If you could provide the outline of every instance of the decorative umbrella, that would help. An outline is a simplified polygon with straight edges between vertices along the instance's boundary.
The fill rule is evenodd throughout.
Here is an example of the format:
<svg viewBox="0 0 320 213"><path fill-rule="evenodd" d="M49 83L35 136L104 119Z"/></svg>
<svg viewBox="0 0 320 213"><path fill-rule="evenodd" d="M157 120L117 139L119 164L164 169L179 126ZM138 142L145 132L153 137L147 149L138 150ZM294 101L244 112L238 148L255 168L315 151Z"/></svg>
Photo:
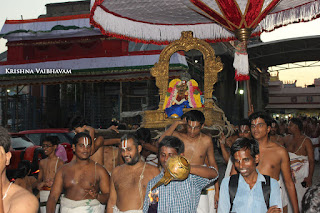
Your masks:
<svg viewBox="0 0 320 213"><path fill-rule="evenodd" d="M271 31L278 27L297 22L309 21L319 17L320 13L320 4L319 0L173 0L111 0L96 0L93 4L91 11L91 24L101 29L102 33L120 38L147 43L167 44L180 38L182 31L193 31L195 37L209 42L234 40L236 35L240 41L246 40L250 34L257 35L264 31Z"/></svg>
<svg viewBox="0 0 320 213"><path fill-rule="evenodd" d="M235 40L236 38L243 43L235 45L236 50L234 64L236 71L236 81L248 80L249 67L248 58L246 51L246 42L249 37L257 35L264 31L271 31L279 27L298 22L304 22L312 20L320 16L320 0L160 0L96 0L92 6L90 19L92 24L100 29L103 34L139 42L161 44L166 44L179 39L182 31L193 31L194 37L210 42Z"/></svg>
<svg viewBox="0 0 320 213"><path fill-rule="evenodd" d="M102 33L123 39L126 39L138 42L162 44L167 44L175 40L179 39L182 31L193 31L195 37L209 42L220 41L226 41L238 39L241 43L233 46L236 48L234 66L236 70L236 80L247 80L249 71L248 58L246 51L246 42L249 37L257 35L264 31L271 31L278 27L292 23L312 20L320 16L320 0L173 0L145 0L141 1L137 0L96 0L93 4L91 11L91 24L100 29Z"/></svg>

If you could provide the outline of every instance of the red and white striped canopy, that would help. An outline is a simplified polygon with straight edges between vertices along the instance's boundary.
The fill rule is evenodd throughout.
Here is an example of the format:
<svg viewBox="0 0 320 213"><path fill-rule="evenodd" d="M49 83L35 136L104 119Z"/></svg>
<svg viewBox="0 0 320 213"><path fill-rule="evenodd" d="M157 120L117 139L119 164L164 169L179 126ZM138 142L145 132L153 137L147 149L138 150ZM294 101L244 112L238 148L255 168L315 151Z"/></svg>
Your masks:
<svg viewBox="0 0 320 213"><path fill-rule="evenodd" d="M91 24L98 28L105 34L125 39L149 43L166 44L172 41L180 38L182 31L193 31L195 37L209 41L217 41L234 39L234 31L241 28L251 28L256 35L264 31L271 31L278 27L293 23L311 20L320 17L320 0L160 0L97 0L92 4L91 15Z"/></svg>

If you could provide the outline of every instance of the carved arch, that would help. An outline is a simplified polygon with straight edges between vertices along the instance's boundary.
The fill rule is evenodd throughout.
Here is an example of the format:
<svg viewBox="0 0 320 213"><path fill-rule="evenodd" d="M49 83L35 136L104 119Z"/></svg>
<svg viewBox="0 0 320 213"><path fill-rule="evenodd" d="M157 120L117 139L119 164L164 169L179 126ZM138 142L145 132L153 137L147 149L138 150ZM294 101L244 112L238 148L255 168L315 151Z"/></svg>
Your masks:
<svg viewBox="0 0 320 213"><path fill-rule="evenodd" d="M217 77L218 73L223 69L223 65L219 57L215 57L215 53L213 48L206 42L202 40L193 37L193 31L186 31L181 33L181 38L173 42L169 45L161 52L159 60L154 66L151 70L151 75L156 78L156 85L159 89L160 101L158 110L161 110L164 103L166 93L168 89L169 71L169 65L170 57L176 52L182 50L186 52L193 49L200 51L203 55L204 61L204 88L205 108L213 108L214 104L212 98L213 86L217 81Z"/></svg>

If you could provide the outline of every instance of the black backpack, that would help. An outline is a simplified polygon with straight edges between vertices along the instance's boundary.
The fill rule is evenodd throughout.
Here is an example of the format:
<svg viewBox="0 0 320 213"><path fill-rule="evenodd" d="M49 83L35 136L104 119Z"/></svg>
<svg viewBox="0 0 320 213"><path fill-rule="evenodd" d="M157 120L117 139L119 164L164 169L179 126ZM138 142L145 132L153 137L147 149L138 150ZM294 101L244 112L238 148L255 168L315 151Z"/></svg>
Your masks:
<svg viewBox="0 0 320 213"><path fill-rule="evenodd" d="M230 204L231 204L230 211L232 210L233 204L234 199L237 192L239 178L239 174L235 174L237 175L232 175L230 178L229 184L229 188ZM262 182L262 189L265 201L267 208L268 209L269 209L270 191L271 193L270 180L270 176L266 175L262 175L265 177L266 181L267 182Z"/></svg>

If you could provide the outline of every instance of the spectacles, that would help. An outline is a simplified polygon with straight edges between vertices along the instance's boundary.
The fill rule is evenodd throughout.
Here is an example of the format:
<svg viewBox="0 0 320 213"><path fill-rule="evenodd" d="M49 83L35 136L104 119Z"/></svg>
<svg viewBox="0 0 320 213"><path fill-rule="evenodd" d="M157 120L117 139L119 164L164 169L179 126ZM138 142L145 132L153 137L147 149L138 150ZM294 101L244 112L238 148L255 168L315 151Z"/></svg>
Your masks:
<svg viewBox="0 0 320 213"><path fill-rule="evenodd" d="M43 145L41 146L43 149L53 147L53 145Z"/></svg>

